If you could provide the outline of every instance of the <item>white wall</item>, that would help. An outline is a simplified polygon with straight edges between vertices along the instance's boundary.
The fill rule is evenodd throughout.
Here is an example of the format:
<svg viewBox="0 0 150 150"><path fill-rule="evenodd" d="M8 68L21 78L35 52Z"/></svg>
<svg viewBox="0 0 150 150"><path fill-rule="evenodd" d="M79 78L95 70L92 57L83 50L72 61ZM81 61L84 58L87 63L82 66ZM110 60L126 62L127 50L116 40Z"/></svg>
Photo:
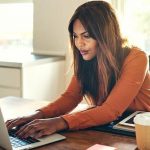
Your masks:
<svg viewBox="0 0 150 150"><path fill-rule="evenodd" d="M66 57L66 68L64 72L66 81L65 83L66 87L67 87L70 82L71 77L73 73L73 70L69 69L71 68L72 58L71 52L69 52L69 42L68 25L69 21L75 10L78 6L86 2L88 0L33 0L34 4L34 14L33 35L33 51L34 53L43 54L48 54L61 55L65 55Z"/></svg>
<svg viewBox="0 0 150 150"><path fill-rule="evenodd" d="M78 6L88 0L34 0L34 13L33 42L34 53L52 54L65 55L65 54L68 49L69 38L68 31L68 24L69 20L77 6Z"/></svg>
<svg viewBox="0 0 150 150"><path fill-rule="evenodd" d="M65 71L64 62L65 64L64 60L60 60L62 61L57 61L53 62L45 63L42 64L24 67L22 70L22 79L23 77L22 84L22 91L23 91L22 95L24 98L38 100L44 100L53 101L57 98L64 92L65 84L65 78L64 69Z"/></svg>

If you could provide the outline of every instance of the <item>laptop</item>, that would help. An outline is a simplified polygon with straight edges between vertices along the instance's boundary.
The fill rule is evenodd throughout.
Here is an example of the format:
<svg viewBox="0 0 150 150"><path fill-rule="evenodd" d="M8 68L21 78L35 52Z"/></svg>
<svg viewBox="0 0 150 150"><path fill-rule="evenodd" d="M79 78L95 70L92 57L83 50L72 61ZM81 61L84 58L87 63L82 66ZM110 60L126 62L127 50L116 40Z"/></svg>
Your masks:
<svg viewBox="0 0 150 150"><path fill-rule="evenodd" d="M1 147L7 150L25 150L30 149L44 145L58 141L65 139L66 137L62 135L55 133L57 134L53 134L42 138L35 139L31 137L30 137L26 139L21 139L15 136L15 132L16 132L15 130L11 130L9 133L5 124L4 119L0 108L0 147Z"/></svg>

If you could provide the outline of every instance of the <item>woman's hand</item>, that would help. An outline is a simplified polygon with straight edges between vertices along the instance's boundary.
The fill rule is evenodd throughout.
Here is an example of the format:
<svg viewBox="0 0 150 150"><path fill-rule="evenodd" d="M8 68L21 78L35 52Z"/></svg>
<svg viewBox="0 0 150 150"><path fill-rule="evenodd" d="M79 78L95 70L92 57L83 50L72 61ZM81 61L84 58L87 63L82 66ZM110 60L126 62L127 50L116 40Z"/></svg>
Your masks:
<svg viewBox="0 0 150 150"><path fill-rule="evenodd" d="M59 117L55 117L57 118L40 119L36 119L28 123L22 127L20 129L16 134L18 134L16 135L22 138L26 138L30 136L35 137L33 138L38 138L44 136L49 135L58 131L63 130L68 128L68 126L66 122L65 122L63 118Z"/></svg>
<svg viewBox="0 0 150 150"><path fill-rule="evenodd" d="M6 125L8 129L8 130L13 128L14 127L22 126L23 125L30 122L31 121L35 119L39 119L43 118L42 112L41 111L37 111L33 114L28 116L19 117L15 119L8 120L6 121Z"/></svg>

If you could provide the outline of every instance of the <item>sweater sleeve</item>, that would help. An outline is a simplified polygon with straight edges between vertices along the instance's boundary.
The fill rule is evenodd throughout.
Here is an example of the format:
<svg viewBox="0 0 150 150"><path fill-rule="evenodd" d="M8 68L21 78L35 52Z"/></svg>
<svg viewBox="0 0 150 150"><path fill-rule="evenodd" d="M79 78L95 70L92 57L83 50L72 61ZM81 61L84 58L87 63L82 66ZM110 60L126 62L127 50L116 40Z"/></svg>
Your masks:
<svg viewBox="0 0 150 150"><path fill-rule="evenodd" d="M131 57L129 53L129 55L127 59L125 61L122 69L120 78L105 101L101 106L97 106L91 109L84 111L72 114L67 114L62 117L66 120L67 124L68 122L69 128L70 130L74 130L86 128L93 126L101 125L107 123L108 123L114 120L119 116L127 109L134 99L138 93L141 87L145 77L148 66L148 59L144 52L139 51L141 52L134 54L133 53Z"/></svg>
<svg viewBox="0 0 150 150"><path fill-rule="evenodd" d="M75 76L73 76L71 81L65 93L62 94L57 100L52 103L51 103L48 105L40 109L39 109L43 114L45 118L50 117L55 117L66 114L67 113L74 109L81 101L83 97L81 93L81 87Z"/></svg>

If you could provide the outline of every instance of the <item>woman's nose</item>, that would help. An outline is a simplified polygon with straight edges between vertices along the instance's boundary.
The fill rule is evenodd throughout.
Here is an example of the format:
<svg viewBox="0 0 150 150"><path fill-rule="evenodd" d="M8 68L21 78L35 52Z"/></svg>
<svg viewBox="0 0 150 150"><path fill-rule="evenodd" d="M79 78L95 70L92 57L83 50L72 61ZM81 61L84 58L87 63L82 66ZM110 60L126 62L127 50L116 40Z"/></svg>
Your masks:
<svg viewBox="0 0 150 150"><path fill-rule="evenodd" d="M82 49L83 48L85 44L83 39L82 38L78 38L77 43L78 46L76 46L80 49Z"/></svg>

